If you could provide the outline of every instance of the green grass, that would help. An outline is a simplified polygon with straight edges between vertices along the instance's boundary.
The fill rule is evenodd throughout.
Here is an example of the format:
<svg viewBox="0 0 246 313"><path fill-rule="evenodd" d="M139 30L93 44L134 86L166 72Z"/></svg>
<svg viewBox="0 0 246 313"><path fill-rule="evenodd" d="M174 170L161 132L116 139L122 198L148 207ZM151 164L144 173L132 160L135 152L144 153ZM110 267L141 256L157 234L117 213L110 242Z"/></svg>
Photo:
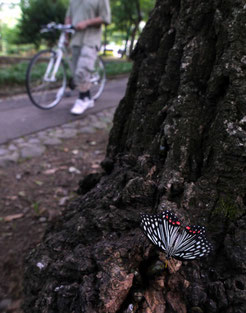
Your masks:
<svg viewBox="0 0 246 313"><path fill-rule="evenodd" d="M2 68L0 68L0 84L2 87L6 85L20 85L24 84L25 80L26 71L28 63L29 62L22 62L20 63Z"/></svg>
<svg viewBox="0 0 246 313"><path fill-rule="evenodd" d="M105 61L106 74L108 77L123 74L128 73L131 71L132 67L132 62L128 61Z"/></svg>
<svg viewBox="0 0 246 313"><path fill-rule="evenodd" d="M0 68L0 84L2 88L5 86L10 86L14 85L23 86L25 83L26 69L27 71L28 62L21 62L21 63ZM131 71L132 66L132 62L128 61L116 60L107 60L106 58L105 64L107 77L123 74L128 73ZM44 65L40 64L40 68L37 69L35 73L35 77L37 74L37 77L43 73L43 66Z"/></svg>

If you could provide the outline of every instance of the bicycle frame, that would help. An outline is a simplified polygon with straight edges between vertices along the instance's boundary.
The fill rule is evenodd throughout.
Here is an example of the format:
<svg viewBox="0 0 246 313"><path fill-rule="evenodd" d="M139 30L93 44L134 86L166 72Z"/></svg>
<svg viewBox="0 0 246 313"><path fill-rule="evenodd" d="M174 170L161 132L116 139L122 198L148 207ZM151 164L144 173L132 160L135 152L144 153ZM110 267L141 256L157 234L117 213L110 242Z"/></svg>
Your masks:
<svg viewBox="0 0 246 313"><path fill-rule="evenodd" d="M55 77L60 65L61 61L63 57L63 51L65 43L65 34L66 33L62 32L59 38L57 49L55 58L51 58L51 59L48 65L46 72L44 76L44 81L53 82L57 81L56 80Z"/></svg>
<svg viewBox="0 0 246 313"><path fill-rule="evenodd" d="M66 62L67 62L72 73L72 66L71 61L70 61L68 56L68 52L65 45L66 37L65 31L62 31L59 38L57 46L57 49L55 50L56 54L56 56L50 60L46 72L44 76L44 81L47 82L55 82L57 78L55 78L61 62L63 58L63 55L65 55ZM97 83L99 76L95 75L91 77L90 82L93 83ZM72 33L75 30L71 30Z"/></svg>

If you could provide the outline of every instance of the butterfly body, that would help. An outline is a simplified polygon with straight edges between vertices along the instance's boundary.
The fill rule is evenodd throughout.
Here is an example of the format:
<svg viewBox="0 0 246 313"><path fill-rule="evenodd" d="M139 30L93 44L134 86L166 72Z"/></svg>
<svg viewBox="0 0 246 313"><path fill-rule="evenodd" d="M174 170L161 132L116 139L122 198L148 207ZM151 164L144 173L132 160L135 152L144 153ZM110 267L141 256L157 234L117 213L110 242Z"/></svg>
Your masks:
<svg viewBox="0 0 246 313"><path fill-rule="evenodd" d="M205 228L200 226L186 226L185 228L181 227L181 223L175 214L167 210L158 215L141 214L141 226L145 234L150 240L151 242L165 252L167 259L174 258L181 260L191 260L205 256L209 254L212 248L210 243L207 240L205 236Z"/></svg>

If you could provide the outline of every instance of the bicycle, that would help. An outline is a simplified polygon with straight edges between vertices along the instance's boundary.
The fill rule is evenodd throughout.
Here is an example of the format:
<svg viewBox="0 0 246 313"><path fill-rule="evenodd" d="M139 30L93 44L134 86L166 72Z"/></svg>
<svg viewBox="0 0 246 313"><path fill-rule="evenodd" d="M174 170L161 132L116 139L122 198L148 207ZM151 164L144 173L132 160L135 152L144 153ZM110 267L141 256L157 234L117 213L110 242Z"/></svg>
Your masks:
<svg viewBox="0 0 246 313"><path fill-rule="evenodd" d="M59 38L57 46L55 49L50 49L42 50L33 56L28 66L26 74L26 85L27 93L32 103L37 107L41 109L46 110L53 108L61 101L65 93L67 82L67 76L66 63L72 73L71 59L70 61L68 50L65 44L66 40L66 34L75 32L74 26L70 25L57 24L53 22L41 28L41 33L48 32L52 32L57 30L61 32ZM100 56L98 56L95 65L94 71L91 75L91 88L90 90L92 99L95 100L99 98L103 91L106 80L106 76L104 64Z"/></svg>

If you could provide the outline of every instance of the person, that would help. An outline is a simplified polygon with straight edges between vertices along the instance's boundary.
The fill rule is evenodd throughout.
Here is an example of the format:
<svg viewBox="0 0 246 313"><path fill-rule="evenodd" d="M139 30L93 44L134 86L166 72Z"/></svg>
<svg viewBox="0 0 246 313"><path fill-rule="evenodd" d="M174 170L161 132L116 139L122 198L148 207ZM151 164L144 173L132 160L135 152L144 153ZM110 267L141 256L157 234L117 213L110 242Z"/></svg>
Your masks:
<svg viewBox="0 0 246 313"><path fill-rule="evenodd" d="M86 109L94 106L94 102L90 96L90 74L93 72L98 50L100 49L102 34L102 24L109 24L111 21L111 16L109 0L70 0L69 6L66 13L65 24L71 24L75 27L76 31L72 37L70 44L72 51L72 61L74 82L78 89L79 93L78 99L75 102L71 110L71 114L79 115L83 113Z"/></svg>

